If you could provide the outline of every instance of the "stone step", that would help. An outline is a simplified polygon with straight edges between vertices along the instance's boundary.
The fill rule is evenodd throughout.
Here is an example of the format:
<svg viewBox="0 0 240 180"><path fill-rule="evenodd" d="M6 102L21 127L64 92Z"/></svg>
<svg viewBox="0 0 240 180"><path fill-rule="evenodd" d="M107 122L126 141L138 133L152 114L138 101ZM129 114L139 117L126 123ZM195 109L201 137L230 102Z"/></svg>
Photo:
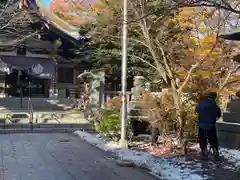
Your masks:
<svg viewBox="0 0 240 180"><path fill-rule="evenodd" d="M137 115L144 116L148 116L148 112L150 111L147 110L134 108L130 108L132 109L129 109L129 114L132 116L139 116Z"/></svg>
<svg viewBox="0 0 240 180"><path fill-rule="evenodd" d="M146 104L146 101L133 101L132 99L131 104L136 105L142 105Z"/></svg>
<svg viewBox="0 0 240 180"><path fill-rule="evenodd" d="M65 124L86 124L90 123L84 118L83 112L77 111L52 111L46 112L40 111L38 112L34 112L33 115L33 123L44 124L60 124L58 123ZM0 124L5 122L6 120L9 121L5 123L12 123L24 124L28 124L30 120L29 116L31 116L28 113L24 112L16 112L18 111L12 112L1 112L0 110L0 116L1 114L0 120Z"/></svg>
<svg viewBox="0 0 240 180"><path fill-rule="evenodd" d="M43 106L33 107L34 112L41 111L65 111L70 110L74 107L72 106L63 106L65 107L59 106L50 106L46 105L48 106ZM6 107L9 107L7 108L2 109L0 106L0 112L1 110L4 111L11 111L13 112L16 111L14 112L19 111L28 111L28 107L24 107L20 108L21 107L15 107L11 105Z"/></svg>
<svg viewBox="0 0 240 180"><path fill-rule="evenodd" d="M29 123L30 118L29 120L30 115L27 113L14 113L12 114L6 114L6 118L12 122L13 123Z"/></svg>
<svg viewBox="0 0 240 180"><path fill-rule="evenodd" d="M53 100L46 98L31 98L31 100L34 111L45 111L49 110L56 111L60 111L72 108L74 101L73 99L60 98ZM17 111L15 110L22 111L27 111L28 109L28 98L24 98L22 102L23 107L20 107L20 98L0 98L0 110L11 111Z"/></svg>
<svg viewBox="0 0 240 180"><path fill-rule="evenodd" d="M69 97L74 98L80 94L79 90L77 89L79 88L69 88Z"/></svg>
<svg viewBox="0 0 240 180"><path fill-rule="evenodd" d="M145 101L131 101L129 106L130 110L131 108L136 109L145 109L152 108L153 106L154 105L155 108L155 105L153 104L150 104Z"/></svg>
<svg viewBox="0 0 240 180"><path fill-rule="evenodd" d="M94 128L90 125L92 124L71 124L73 123L69 124L31 124L33 125L29 124L22 124L18 123L14 124L15 123L11 124L7 124L3 125L5 124L0 125L0 128L9 129L25 129L29 128L30 129L31 127L35 129L41 128L46 129L54 129L54 128L56 129L61 128L59 129L68 128L85 129L89 129Z"/></svg>
<svg viewBox="0 0 240 180"><path fill-rule="evenodd" d="M87 129L71 128L39 128L31 129L27 128L23 128L21 129L0 129L0 134L12 134L29 133L72 133L78 130L83 130L89 133L94 133L96 132L92 129Z"/></svg>
<svg viewBox="0 0 240 180"><path fill-rule="evenodd" d="M224 112L223 115L223 121L225 122L240 123L240 110L237 114L237 112Z"/></svg>
<svg viewBox="0 0 240 180"><path fill-rule="evenodd" d="M20 119L29 118L29 114L27 113L14 113L12 114L11 115L11 119ZM10 114L9 113L9 115L10 115Z"/></svg>
<svg viewBox="0 0 240 180"><path fill-rule="evenodd" d="M128 116L128 118L132 121L148 121L148 116Z"/></svg>

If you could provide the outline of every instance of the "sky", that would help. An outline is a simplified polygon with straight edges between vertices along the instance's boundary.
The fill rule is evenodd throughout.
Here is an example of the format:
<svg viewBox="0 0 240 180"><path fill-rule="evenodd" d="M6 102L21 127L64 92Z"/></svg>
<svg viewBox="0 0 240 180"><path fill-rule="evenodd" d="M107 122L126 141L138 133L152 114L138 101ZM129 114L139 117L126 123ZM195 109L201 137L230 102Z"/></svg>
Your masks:
<svg viewBox="0 0 240 180"><path fill-rule="evenodd" d="M51 4L52 0L41 0L42 4L46 7L47 7Z"/></svg>

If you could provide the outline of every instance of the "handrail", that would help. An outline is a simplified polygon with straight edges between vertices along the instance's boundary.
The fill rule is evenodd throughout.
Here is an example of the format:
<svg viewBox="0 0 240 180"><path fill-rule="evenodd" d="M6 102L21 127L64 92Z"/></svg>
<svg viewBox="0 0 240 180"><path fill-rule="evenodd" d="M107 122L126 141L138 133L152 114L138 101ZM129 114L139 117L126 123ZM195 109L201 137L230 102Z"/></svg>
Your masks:
<svg viewBox="0 0 240 180"><path fill-rule="evenodd" d="M52 120L54 117L55 121L56 121L60 124L61 123L58 119L59 117L55 114L57 113L52 113L51 116Z"/></svg>
<svg viewBox="0 0 240 180"><path fill-rule="evenodd" d="M29 122L31 125L31 129L33 129L33 108L31 99L29 96L28 101L28 112L30 115Z"/></svg>

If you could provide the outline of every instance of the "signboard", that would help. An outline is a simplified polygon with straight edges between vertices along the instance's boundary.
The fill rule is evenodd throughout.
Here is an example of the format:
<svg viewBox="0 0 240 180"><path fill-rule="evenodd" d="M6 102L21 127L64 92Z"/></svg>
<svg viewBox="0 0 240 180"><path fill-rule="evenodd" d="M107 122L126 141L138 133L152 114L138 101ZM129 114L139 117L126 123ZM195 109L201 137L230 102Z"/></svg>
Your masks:
<svg viewBox="0 0 240 180"><path fill-rule="evenodd" d="M40 64L37 65L32 67L32 72L36 74L41 74L42 73L44 69L42 65Z"/></svg>

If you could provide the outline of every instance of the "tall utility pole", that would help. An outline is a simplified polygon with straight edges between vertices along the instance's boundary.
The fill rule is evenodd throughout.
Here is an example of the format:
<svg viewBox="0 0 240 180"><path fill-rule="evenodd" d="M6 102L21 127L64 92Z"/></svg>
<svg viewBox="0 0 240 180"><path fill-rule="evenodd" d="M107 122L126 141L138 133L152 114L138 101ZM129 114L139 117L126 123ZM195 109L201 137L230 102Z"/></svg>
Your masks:
<svg viewBox="0 0 240 180"><path fill-rule="evenodd" d="M123 20L122 39L122 66L121 81L121 85L122 101L122 105L121 114L122 112L121 121L121 138L119 143L121 147L123 147L127 148L128 146L126 138L126 134L127 116L127 35L128 31L127 26L127 13L128 7L127 9L128 4L127 0L123 0Z"/></svg>

